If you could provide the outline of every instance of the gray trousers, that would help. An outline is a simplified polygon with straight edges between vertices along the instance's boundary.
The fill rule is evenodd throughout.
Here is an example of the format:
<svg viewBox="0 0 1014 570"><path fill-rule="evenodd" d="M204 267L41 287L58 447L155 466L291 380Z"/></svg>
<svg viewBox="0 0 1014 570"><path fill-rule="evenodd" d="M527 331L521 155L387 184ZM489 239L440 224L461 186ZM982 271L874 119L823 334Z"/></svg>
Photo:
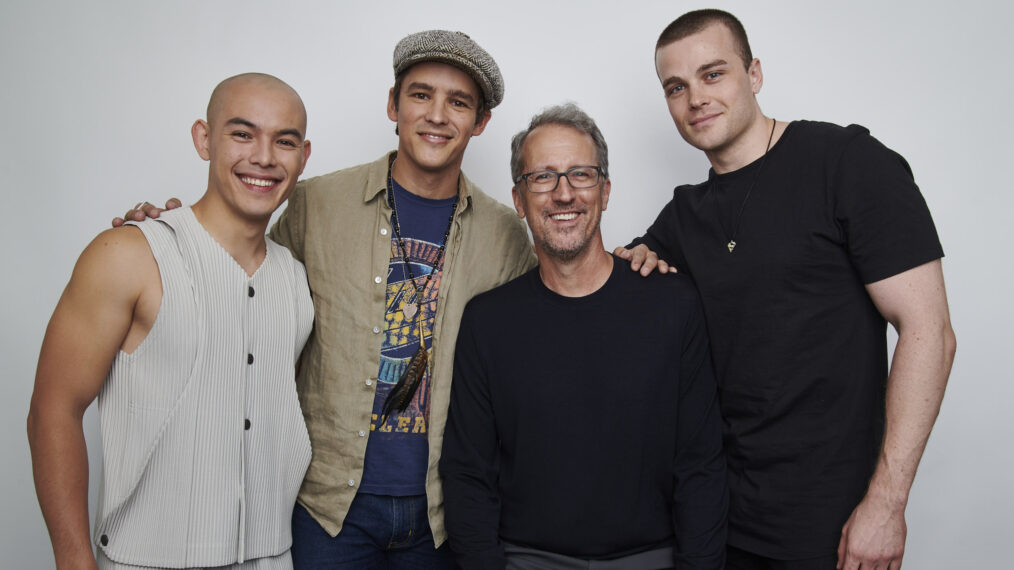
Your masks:
<svg viewBox="0 0 1014 570"><path fill-rule="evenodd" d="M669 547L652 550L609 560L587 560L515 545L503 542L507 562L506 566L507 570L661 570L674 568L673 549Z"/></svg>
<svg viewBox="0 0 1014 570"><path fill-rule="evenodd" d="M247 561L241 564L236 564L211 568L207 568L204 570L289 570L293 569L290 552L287 551L279 556L259 558ZM142 566L137 566L118 563L111 560L107 557L101 549L97 549L97 562L100 570L158 570L157 568Z"/></svg>

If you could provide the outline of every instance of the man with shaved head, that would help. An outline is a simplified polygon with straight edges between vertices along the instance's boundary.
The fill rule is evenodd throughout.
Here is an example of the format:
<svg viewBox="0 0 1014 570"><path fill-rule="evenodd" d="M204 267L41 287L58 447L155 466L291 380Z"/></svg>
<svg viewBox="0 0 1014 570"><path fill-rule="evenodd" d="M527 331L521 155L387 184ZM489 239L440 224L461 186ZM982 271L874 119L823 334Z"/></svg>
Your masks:
<svg viewBox="0 0 1014 570"><path fill-rule="evenodd" d="M298 569L455 568L443 522L443 498L438 466L449 399L454 348L460 316L468 300L527 271L536 261L524 227L511 210L483 192L462 171L462 159L471 139L481 134L504 95L504 80L493 57L466 34L447 30L428 30L405 36L393 52L394 83L387 96L387 117L396 124L397 148L370 162L301 181L269 235L305 264L315 306L314 332L303 354L296 384L314 452L293 512L293 562ZM158 215L161 210L146 203L125 216Z"/></svg>
<svg viewBox="0 0 1014 570"><path fill-rule="evenodd" d="M141 567L291 569L291 515L298 489L310 460L310 444L294 385L295 362L311 331L313 310L304 268L287 250L264 236L271 215L291 193L310 153L304 105L293 88L269 74L244 74L224 80L212 93L205 120L197 120L190 129L198 155L209 163L208 189L195 204L146 221L104 231L84 250L50 322L42 347L28 422L37 494L52 540L57 568L135 569ZM97 396L101 426L103 465L94 530L89 539L88 508L88 463L82 424L83 412Z"/></svg>

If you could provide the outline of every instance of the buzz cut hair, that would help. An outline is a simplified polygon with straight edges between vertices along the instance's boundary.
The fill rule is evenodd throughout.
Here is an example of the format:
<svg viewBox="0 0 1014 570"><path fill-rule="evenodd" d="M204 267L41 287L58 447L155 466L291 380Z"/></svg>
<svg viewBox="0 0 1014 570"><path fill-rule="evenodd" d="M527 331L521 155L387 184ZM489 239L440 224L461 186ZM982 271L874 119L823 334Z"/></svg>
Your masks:
<svg viewBox="0 0 1014 570"><path fill-rule="evenodd" d="M722 24L731 32L739 54L745 67L749 68L753 58L746 32L741 22L730 13L717 9L702 9L685 13L667 26L660 35L656 43L656 52L661 49L675 42L697 33L714 24Z"/></svg>

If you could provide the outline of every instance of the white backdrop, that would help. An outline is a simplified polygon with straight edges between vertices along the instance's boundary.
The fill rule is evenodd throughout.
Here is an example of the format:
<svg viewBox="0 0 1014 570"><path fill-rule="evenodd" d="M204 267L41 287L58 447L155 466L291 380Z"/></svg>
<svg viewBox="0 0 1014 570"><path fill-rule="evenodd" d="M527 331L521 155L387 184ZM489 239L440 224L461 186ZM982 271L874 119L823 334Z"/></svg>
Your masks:
<svg viewBox="0 0 1014 570"><path fill-rule="evenodd" d="M216 82L239 72L260 71L278 75L300 91L306 104L314 150L305 173L308 177L374 159L397 143L385 111L393 46L406 33L433 28L465 30L498 60L506 80L506 97L484 133L470 143L464 170L494 197L510 204L509 137L542 107L572 99L597 119L610 146L613 195L603 221L606 245L611 248L642 232L679 183L703 180L708 166L702 154L682 142L670 120L653 69L653 44L662 27L684 11L705 6L680 2L560 2L520 0L498 3L388 1L358 4L331 1L275 2L184 0L169 2L118 0L94 2L7 0L0 7L0 158L7 215L2 231L2 383L0 387L0 490L0 559L4 568L48 568L53 565L47 534L35 499L24 423L44 328L82 247L115 216L142 199L158 203L173 195L193 203L205 189L206 167L190 145L189 126L202 112ZM1009 565L1012 454L1014 379L1009 325L1014 316L1006 285L1013 277L1008 220L1014 201L999 168L1014 154L1010 24L1014 11L1008 2L981 0L947 2L862 0L828 3L804 1L727 1L719 5L742 18L765 73L761 107L779 120L802 118L861 124L908 159L933 213L947 255L944 266L959 349L944 406L911 495L906 568L1000 568ZM94 474L98 470L97 424L93 407L85 417Z"/></svg>

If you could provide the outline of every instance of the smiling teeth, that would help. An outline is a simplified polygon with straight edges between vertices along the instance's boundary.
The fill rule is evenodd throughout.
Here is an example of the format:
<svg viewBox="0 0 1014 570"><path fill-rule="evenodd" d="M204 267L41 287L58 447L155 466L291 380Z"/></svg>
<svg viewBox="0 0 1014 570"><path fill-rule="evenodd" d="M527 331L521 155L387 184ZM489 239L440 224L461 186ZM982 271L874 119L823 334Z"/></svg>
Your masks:
<svg viewBox="0 0 1014 570"><path fill-rule="evenodd" d="M567 221L572 220L576 218L578 214L576 213L565 213L561 214L555 214L550 216L554 220L563 221Z"/></svg>
<svg viewBox="0 0 1014 570"><path fill-rule="evenodd" d="M272 186L275 182L272 180L259 179L257 178L241 177L241 181L245 183L257 186L264 187Z"/></svg>

